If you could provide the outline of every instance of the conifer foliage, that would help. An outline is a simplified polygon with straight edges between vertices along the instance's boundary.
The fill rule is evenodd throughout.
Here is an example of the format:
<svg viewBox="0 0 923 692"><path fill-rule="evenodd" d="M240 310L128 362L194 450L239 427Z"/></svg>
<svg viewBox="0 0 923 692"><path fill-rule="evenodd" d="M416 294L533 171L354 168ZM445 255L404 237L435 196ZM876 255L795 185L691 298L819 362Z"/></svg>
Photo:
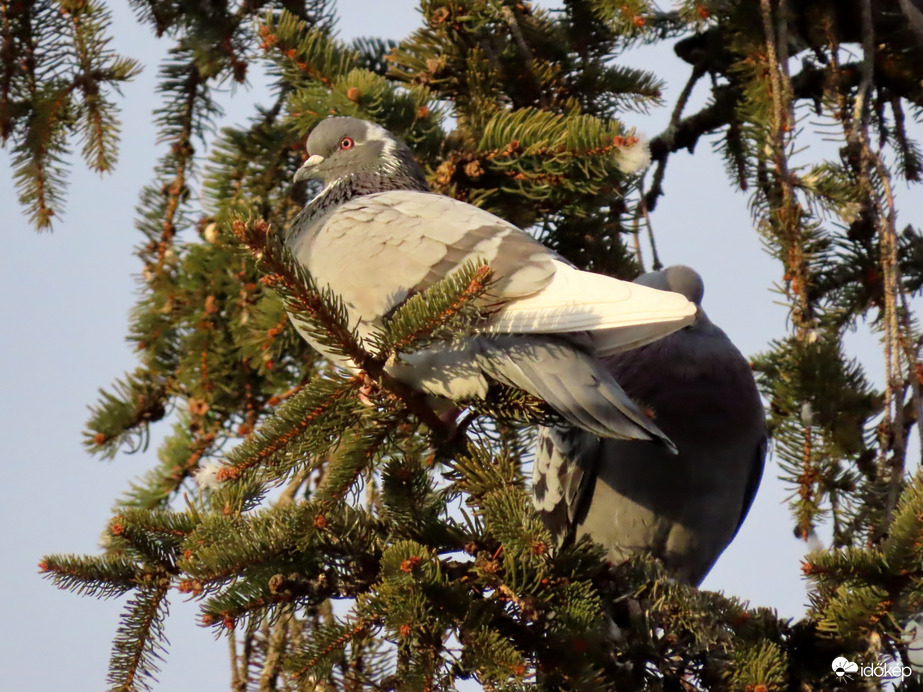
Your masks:
<svg viewBox="0 0 923 692"><path fill-rule="evenodd" d="M76 137L81 145L81 154L87 166L99 172L110 172L115 164L119 129L116 108L111 92L138 73L139 67L135 61L115 54L108 46L107 29L111 17L102 2L92 0L30 1L4 1L0 6L0 144L10 147L19 197L36 229L50 229L52 217L62 209L67 159Z"/></svg>
<svg viewBox="0 0 923 692"><path fill-rule="evenodd" d="M489 690L797 690L837 689L865 684L833 676L828 663L839 654L860 662L907 661L903 623L923 608L923 476L909 474L908 445L921 429L921 340L910 299L923 285L923 238L915 227L896 228L896 186L921 180L920 125L923 120L923 13L913 1L683 0L668 12L645 0L566 0L556 11L513 0L421 0L421 27L397 44L371 38L348 44L335 37L335 7L326 0L262 0L239 3L133 0L137 19L172 46L160 70L161 108L155 113L165 152L137 207L143 288L129 328L141 362L101 395L88 423L87 448L108 457L145 446L151 426L173 421L154 466L118 500L101 555L48 555L40 565L57 586L86 595L127 599L112 651L109 686L120 691L151 689L165 645L169 600L194 596L203 622L231 640L233 690L450 690L469 678ZM406 140L426 169L433 190L482 206L532 232L581 267L629 279L640 271L639 235L662 194L671 156L716 132L732 183L750 194L754 225L778 263L791 328L754 361L771 412L775 458L791 486L794 530L805 539L824 525L833 529L833 547L802 565L813 586L810 612L798 622L666 579L661 567L643 556L611 568L588 541L557 549L532 510L522 466L529 460L533 425L553 415L538 401L498 385L485 400L456 402L464 410L457 425L383 370L389 360L471 327L491 269L473 264L400 307L370 345L355 339L338 298L300 269L279 240L311 192L292 186L307 131L332 112L375 120ZM112 92L139 67L107 49L108 13L99 1L0 0L0 139L12 150L22 204L40 230L62 209L66 158L75 137L89 166L105 172L113 166L118 129ZM620 53L640 43L657 43L689 62L689 84L674 105L671 126L649 143L654 166L642 178L644 148L629 128L632 112L662 104L658 76L619 64ZM215 88L261 70L272 75L272 97L249 120L216 132ZM887 379L877 386L845 352L843 332L865 321L881 334ZM362 374L343 372L322 361L295 332L286 311L326 346L353 359ZM818 125L841 145L836 159L815 160L797 146L802 132ZM686 113L692 86L707 77L712 99L699 112Z"/></svg>

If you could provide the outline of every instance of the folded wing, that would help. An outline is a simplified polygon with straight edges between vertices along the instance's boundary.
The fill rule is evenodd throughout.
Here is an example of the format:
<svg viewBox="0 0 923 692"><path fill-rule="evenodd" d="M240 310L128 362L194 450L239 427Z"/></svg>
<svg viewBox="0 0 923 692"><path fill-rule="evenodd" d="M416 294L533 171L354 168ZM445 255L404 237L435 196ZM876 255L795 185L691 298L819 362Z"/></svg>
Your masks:
<svg viewBox="0 0 923 692"><path fill-rule="evenodd" d="M671 333L691 323L696 313L696 306L677 293L658 290L593 273L581 271L555 258L552 262L555 270L550 282L536 293L507 302L493 318L487 331L499 333L561 333L591 331L598 355L606 355L645 344Z"/></svg>

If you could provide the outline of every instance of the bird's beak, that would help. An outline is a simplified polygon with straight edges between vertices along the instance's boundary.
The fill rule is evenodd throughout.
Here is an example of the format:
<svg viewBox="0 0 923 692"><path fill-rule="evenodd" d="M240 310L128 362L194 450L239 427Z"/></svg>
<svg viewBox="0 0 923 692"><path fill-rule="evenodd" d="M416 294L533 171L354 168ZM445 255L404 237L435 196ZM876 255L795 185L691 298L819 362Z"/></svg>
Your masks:
<svg viewBox="0 0 923 692"><path fill-rule="evenodd" d="M296 172L292 182L296 182L312 178L316 166L323 162L325 158L318 154L314 154L307 159Z"/></svg>

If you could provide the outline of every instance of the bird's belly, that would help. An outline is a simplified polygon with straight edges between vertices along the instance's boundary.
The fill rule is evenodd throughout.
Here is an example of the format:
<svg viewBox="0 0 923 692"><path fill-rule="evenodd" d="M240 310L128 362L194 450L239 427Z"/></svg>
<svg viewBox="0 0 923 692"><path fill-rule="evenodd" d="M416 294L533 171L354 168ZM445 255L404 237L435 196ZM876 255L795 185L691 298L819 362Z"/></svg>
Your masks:
<svg viewBox="0 0 923 692"><path fill-rule="evenodd" d="M578 529L578 535L607 536L613 540L606 546L612 562L621 562L633 553L645 552L661 559L669 571L678 578L691 583L699 583L732 538L739 519L749 472L749 459L742 460L730 444L726 450L721 444L710 448L708 454L695 454L696 449L681 439L676 439L681 454L671 455L660 447L648 442L604 441L609 451L602 454L618 461L600 468L586 516ZM632 454L614 452L613 447L631 445Z"/></svg>
<svg viewBox="0 0 923 692"><path fill-rule="evenodd" d="M619 537L603 547L607 548L607 559L614 564L618 564L637 554L648 554L661 560L669 573L683 582L695 584L700 582L720 554L724 545L706 532L665 516L624 496L613 496L607 493L604 502L599 499L599 484L585 521L577 528L577 538L587 535L598 540L601 525L606 526L606 534Z"/></svg>

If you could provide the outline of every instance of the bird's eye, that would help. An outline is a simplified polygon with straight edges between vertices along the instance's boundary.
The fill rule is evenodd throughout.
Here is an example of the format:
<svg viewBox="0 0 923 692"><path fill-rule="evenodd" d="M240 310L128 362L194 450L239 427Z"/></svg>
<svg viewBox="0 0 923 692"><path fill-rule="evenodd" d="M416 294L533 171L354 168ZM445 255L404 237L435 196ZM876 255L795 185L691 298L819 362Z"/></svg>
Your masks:
<svg viewBox="0 0 923 692"><path fill-rule="evenodd" d="M339 145L340 149L344 150L348 150L354 147L354 140L349 137L345 137L341 139Z"/></svg>

